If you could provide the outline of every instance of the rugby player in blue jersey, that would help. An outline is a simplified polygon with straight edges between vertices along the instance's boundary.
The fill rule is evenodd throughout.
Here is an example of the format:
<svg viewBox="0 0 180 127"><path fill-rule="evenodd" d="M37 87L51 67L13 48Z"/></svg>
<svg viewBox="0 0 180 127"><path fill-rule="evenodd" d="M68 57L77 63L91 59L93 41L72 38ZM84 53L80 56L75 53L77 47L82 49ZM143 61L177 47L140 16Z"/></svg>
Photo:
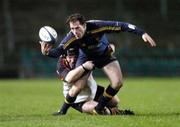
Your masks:
<svg viewBox="0 0 180 127"><path fill-rule="evenodd" d="M108 78L110 82L110 83L104 92L102 97L99 99L99 103L98 104L95 108L93 112L95 113L93 114L102 114L102 111L104 108L112 98L112 97L116 95L123 84L123 78L121 70L119 63L116 58L112 55L108 45L109 45L109 42L106 36L107 33L124 32L130 32L138 35L141 36L144 41L148 43L153 47L157 45L154 41L146 32L139 28L134 25L128 23L115 21L110 21L94 20L86 21L83 15L79 14L73 14L68 17L67 22L70 28L70 32L67 35L60 43L58 47L52 49L50 48L42 48L42 53L45 55L52 57L59 57L64 51L73 46L77 46L79 49L79 56L76 65L77 67L80 66L86 70L82 64L86 61L92 61L96 68L100 68L104 71ZM66 99L70 101L67 103L72 103L75 99L73 98L77 98L74 96L70 96ZM81 81L83 85L84 80L88 80L85 78L81 80Z"/></svg>

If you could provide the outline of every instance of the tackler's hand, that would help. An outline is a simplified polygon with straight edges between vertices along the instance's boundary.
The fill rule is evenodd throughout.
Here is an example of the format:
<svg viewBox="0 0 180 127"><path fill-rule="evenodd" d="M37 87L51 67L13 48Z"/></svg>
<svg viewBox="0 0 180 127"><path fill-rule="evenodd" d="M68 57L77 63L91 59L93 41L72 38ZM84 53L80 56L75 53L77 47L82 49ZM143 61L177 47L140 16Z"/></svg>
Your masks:
<svg viewBox="0 0 180 127"><path fill-rule="evenodd" d="M94 69L94 65L92 61L86 61L83 65L82 63L83 68L88 71L90 71Z"/></svg>

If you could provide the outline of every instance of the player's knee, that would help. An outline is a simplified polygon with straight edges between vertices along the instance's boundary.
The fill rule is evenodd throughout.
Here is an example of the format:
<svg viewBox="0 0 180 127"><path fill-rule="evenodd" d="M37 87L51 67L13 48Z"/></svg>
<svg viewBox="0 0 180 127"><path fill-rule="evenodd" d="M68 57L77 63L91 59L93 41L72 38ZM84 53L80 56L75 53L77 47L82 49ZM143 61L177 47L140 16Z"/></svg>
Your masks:
<svg viewBox="0 0 180 127"><path fill-rule="evenodd" d="M97 104L97 102L93 101L90 101L86 102L84 105L83 103L82 110L83 112L88 113L92 113L92 111L95 107Z"/></svg>
<svg viewBox="0 0 180 127"><path fill-rule="evenodd" d="M120 85L117 85L121 88L123 85L123 81L121 80L119 80L118 84Z"/></svg>
<svg viewBox="0 0 180 127"><path fill-rule="evenodd" d="M77 94L80 93L81 89L80 87L79 87L72 87L69 91L69 95L74 97L75 96L79 95Z"/></svg>
<svg viewBox="0 0 180 127"><path fill-rule="evenodd" d="M88 112L87 108L89 107L87 105L83 105L82 108L82 112L87 113Z"/></svg>
<svg viewBox="0 0 180 127"><path fill-rule="evenodd" d="M87 113L90 114L91 113L93 109L92 109L87 105L83 105L82 107L82 111L83 113Z"/></svg>
<svg viewBox="0 0 180 127"><path fill-rule="evenodd" d="M112 83L112 84L114 88L119 89L123 86L123 81L121 80L117 80Z"/></svg>

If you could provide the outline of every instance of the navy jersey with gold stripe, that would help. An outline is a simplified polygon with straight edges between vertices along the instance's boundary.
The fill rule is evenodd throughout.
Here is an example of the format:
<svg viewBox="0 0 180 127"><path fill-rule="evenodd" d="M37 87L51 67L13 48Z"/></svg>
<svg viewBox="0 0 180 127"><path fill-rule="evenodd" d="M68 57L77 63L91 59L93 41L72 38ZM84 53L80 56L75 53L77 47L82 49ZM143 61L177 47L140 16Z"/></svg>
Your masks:
<svg viewBox="0 0 180 127"><path fill-rule="evenodd" d="M49 54L48 55L52 57L59 57L63 52L65 50L72 46L78 46L80 50L80 53L86 55L87 57L100 56L103 54L109 43L107 38L105 34L108 33L119 32L123 31L127 32L131 32L138 35L143 35L144 33L144 31L134 25L128 23L113 21L92 20L91 20L86 22L86 31L84 36L80 39L76 39L76 38L71 31L67 35L61 42L57 48L50 50Z"/></svg>

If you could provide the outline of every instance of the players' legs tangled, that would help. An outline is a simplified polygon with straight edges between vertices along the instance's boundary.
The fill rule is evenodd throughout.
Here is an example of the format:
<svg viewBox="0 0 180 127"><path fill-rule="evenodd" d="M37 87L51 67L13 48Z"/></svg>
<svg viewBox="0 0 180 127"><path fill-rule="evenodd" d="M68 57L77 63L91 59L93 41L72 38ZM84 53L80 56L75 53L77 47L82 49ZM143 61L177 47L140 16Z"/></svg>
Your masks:
<svg viewBox="0 0 180 127"><path fill-rule="evenodd" d="M107 105L107 107L118 107L119 104L120 106L120 100L116 94L109 102Z"/></svg>
<svg viewBox="0 0 180 127"><path fill-rule="evenodd" d="M82 108L82 112L90 114L93 114L93 110L95 107L96 105L97 107L98 102L97 102L93 100L89 100L91 101L87 101L87 102L83 104ZM105 111L105 114L111 115L110 109L113 108L115 108L116 106L116 109L119 103L119 98L116 96L115 96L111 99L113 100L110 100L107 106L108 107L104 107L106 108L102 111Z"/></svg>
<svg viewBox="0 0 180 127"><path fill-rule="evenodd" d="M98 104L95 108L94 112L98 114L101 114L101 112L111 99L117 94L119 90L122 86L123 85L123 81L121 69L118 61L116 61L118 60L114 61L110 63L103 67L103 70L107 76L110 82L110 84L106 89L103 94L103 96L99 99L99 103Z"/></svg>
<svg viewBox="0 0 180 127"><path fill-rule="evenodd" d="M59 113L63 115L66 114L66 113L69 108L74 102L75 101L77 96L80 92L85 86L87 83L87 79L89 75L90 74L87 74L75 82L71 89L69 91L61 108L59 112Z"/></svg>

